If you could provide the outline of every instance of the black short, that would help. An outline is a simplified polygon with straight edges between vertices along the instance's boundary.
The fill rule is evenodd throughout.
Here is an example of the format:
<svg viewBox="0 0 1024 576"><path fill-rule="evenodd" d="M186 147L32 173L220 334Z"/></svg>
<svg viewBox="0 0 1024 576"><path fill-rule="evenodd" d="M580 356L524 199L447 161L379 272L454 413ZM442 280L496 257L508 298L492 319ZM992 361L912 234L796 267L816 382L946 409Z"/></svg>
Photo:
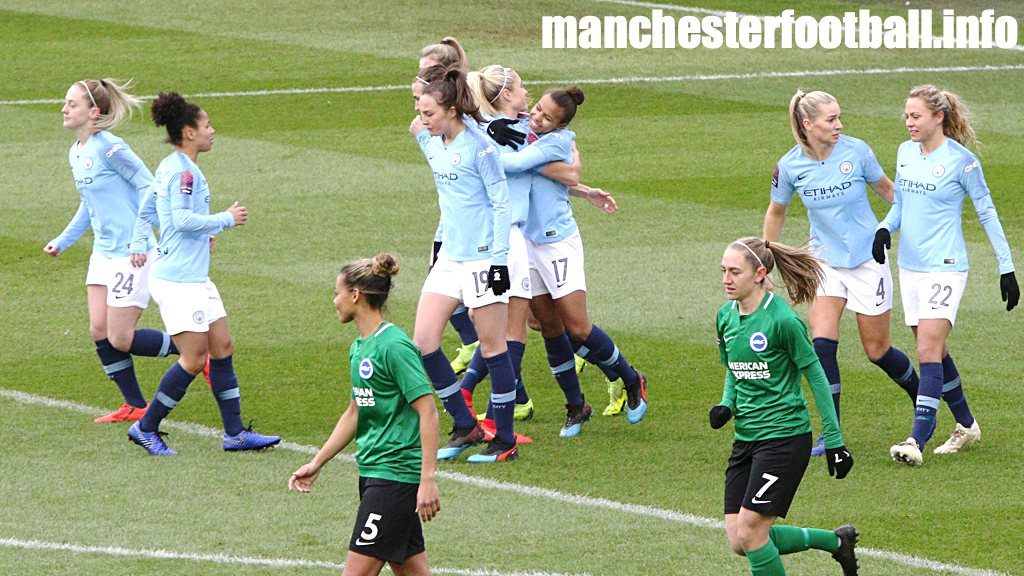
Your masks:
<svg viewBox="0 0 1024 576"><path fill-rule="evenodd" d="M416 511L416 499L419 485L380 479L359 477L360 505L355 526L350 540L349 551L377 558L387 562L402 563L407 559L425 551L421 522Z"/></svg>
<svg viewBox="0 0 1024 576"><path fill-rule="evenodd" d="M785 517L788 511L809 462L813 435L807 433L796 436L749 442L735 440L725 477L724 512L728 514L738 513L741 507L770 516Z"/></svg>

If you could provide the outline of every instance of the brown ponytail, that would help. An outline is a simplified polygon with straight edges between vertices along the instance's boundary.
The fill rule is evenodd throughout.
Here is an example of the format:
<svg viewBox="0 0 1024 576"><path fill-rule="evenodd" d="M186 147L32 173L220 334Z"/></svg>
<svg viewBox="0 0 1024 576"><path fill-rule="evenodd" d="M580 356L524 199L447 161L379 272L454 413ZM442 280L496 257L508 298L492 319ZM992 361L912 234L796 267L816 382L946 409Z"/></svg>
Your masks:
<svg viewBox="0 0 1024 576"><path fill-rule="evenodd" d="M739 250L754 268L764 266L768 274L777 268L792 302L797 304L812 300L815 296L818 288L824 277L820 262L805 246L793 247L776 242L770 242L754 237L744 237L733 242L734 245L740 245L744 248Z"/></svg>

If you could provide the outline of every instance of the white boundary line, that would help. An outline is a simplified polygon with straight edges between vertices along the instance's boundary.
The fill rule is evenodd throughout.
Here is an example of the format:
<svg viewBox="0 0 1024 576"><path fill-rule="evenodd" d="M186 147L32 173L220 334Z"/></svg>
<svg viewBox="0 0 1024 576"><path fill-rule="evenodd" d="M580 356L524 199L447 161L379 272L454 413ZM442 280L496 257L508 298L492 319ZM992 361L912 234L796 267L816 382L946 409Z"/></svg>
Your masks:
<svg viewBox="0 0 1024 576"><path fill-rule="evenodd" d="M616 84L684 82L786 78L815 76L881 75L915 73L982 72L1024 71L1024 64L1013 65L951 66L816 70L713 74L701 74L666 76L640 76L582 79L565 79L530 81L524 83L528 85L593 84ZM409 89L409 85L381 85L374 86L302 88L185 94L186 98L221 98L340 93L378 92ZM63 99L29 99L0 101L0 106L18 106L48 104L63 104ZM143 100L153 100L155 95L139 96Z"/></svg>
<svg viewBox="0 0 1024 576"><path fill-rule="evenodd" d="M641 505L621 503L605 499L564 493L554 490L472 476L456 472L440 471L438 477L456 482L494 490L501 490L527 496L547 499L569 504L592 507L661 519L682 524L720 530L724 528L723 521L670 510ZM962 576L1010 576L1002 572L960 566L890 551L858 547L858 555L881 559L916 568L953 573ZM90 415L103 415L103 410L74 402L55 399L0 387L0 396L23 404L40 405L74 411ZM222 434L221 430L193 423L164 420L162 426L200 435L218 437ZM319 448L283 441L278 448L314 455ZM354 457L343 453L339 458L348 462L354 462ZM472 572L448 572L454 574L492 574Z"/></svg>
<svg viewBox="0 0 1024 576"><path fill-rule="evenodd" d="M323 568L333 570L343 569L344 563L298 559L240 556L217 554L183 553L159 549L135 549L112 546L90 546L58 542L49 542L34 540L24 540L13 538L0 538L0 547L47 551L68 552L79 554L99 554L115 556L167 560L182 560L220 564L260 566L278 568ZM577 576L568 574L541 572L502 572L490 570L468 570L431 567L431 573L458 576Z"/></svg>

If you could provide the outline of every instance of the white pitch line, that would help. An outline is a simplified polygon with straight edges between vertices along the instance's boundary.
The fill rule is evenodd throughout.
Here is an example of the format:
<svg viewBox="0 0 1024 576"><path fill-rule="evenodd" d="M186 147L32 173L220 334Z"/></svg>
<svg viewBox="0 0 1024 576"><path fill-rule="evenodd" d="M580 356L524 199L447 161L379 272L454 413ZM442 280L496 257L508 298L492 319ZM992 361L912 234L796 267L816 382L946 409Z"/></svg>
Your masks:
<svg viewBox="0 0 1024 576"><path fill-rule="evenodd" d="M595 84L669 83L674 82L693 82L731 80L748 80L820 76L875 75L918 73L982 72L1023 71L1024 65L983 65L979 66L947 66L814 70L738 73L659 76L636 76L604 78L539 80L523 82L527 85ZM408 85L381 85L374 86L302 88L185 94L186 98L223 98L342 93L379 92L410 89ZM0 101L0 106L16 106L50 104L63 104L63 99L28 99ZM155 95L138 96L142 100L153 100Z"/></svg>
<svg viewBox="0 0 1024 576"><path fill-rule="evenodd" d="M498 490L575 505L584 506L656 518L682 524L720 530L724 528L723 521L656 507L623 503L605 499L565 493L555 490L477 477L450 471L438 471L438 477L443 479L493 490ZM858 547L858 554L918 568L942 572L948 572L962 576L1010 576L1003 572L960 566L891 551ZM103 415L103 410L74 402L55 399L0 387L0 396L25 404L41 405L69 410L91 415ZM200 435L218 437L222 435L221 430L193 423L164 420L162 426ZM304 445L283 441L278 448L314 455L318 451L318 447ZM347 462L354 462L354 457L343 454L338 457Z"/></svg>
<svg viewBox="0 0 1024 576"><path fill-rule="evenodd" d="M245 565L278 568L323 568L333 570L340 570L344 568L344 563L288 558L272 558L218 554L187 553L177 552L161 549L135 549L113 546L90 546L58 542L51 542L10 538L0 538L0 547L61 552L69 552L79 554L97 554L126 557L167 560L182 560L231 565ZM578 576L568 574L544 572L503 572L491 570L470 570L443 568L431 566L432 573L456 576Z"/></svg>

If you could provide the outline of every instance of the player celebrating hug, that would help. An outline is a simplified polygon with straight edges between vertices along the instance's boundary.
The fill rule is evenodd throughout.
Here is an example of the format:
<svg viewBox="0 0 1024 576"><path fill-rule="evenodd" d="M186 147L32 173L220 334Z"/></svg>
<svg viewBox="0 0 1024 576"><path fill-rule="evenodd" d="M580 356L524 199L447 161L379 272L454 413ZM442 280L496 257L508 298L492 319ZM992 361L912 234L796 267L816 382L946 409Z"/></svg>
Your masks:
<svg viewBox="0 0 1024 576"><path fill-rule="evenodd" d="M970 411L961 384L960 376L946 346L946 340L953 327L968 275L968 262L961 221L963 200L970 196L998 260L1002 298L1010 312L1019 301L1019 290L1009 248L978 159L966 146L975 142L966 107L956 94L940 90L931 84L912 88L905 102L904 120L911 138L898 149L894 205L878 227L873 247L873 255L877 262L885 262L885 248L890 247L892 232L902 228L899 250L900 285L906 323L915 334L920 372L920 383L912 432L908 439L889 448L891 457L911 465L923 464L922 449L935 428L935 419L940 397L946 401L957 422L951 437L933 452L937 454L951 454L980 440L980 428Z"/></svg>
<svg viewBox="0 0 1024 576"><path fill-rule="evenodd" d="M712 428L721 428L735 415L735 440L726 473L724 504L725 524L730 545L735 554L746 555L754 576L777 576L786 574L780 556L813 548L830 552L842 567L845 576L856 576L858 567L854 549L858 534L852 526L842 526L834 531L773 525L775 519L786 515L810 459L812 438L808 413L801 385L801 375L807 378L822 420L829 473L842 480L851 470L854 460L844 445L829 392L828 383L802 322L784 300L769 290L771 271L777 267L793 301L799 303L813 298L823 276L819 261L807 251L755 238L743 238L728 245L721 262L723 281L729 302L718 311L717 324L720 357L727 370L721 403L711 409L709 417Z"/></svg>

